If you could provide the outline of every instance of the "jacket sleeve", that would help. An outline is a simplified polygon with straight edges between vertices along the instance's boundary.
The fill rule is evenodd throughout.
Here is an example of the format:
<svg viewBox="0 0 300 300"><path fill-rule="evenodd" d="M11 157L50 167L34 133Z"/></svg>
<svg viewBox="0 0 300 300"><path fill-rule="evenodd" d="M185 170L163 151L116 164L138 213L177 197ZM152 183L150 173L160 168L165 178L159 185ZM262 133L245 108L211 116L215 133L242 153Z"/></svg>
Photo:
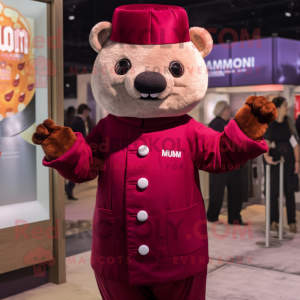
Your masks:
<svg viewBox="0 0 300 300"><path fill-rule="evenodd" d="M95 179L98 175L100 171L104 169L102 158L102 153L100 150L102 141L101 130L101 120L94 129L90 133L85 139L80 132L75 132L77 139L73 146L66 152L60 157L50 162L44 157L43 161L43 165L49 167L56 169L60 175L69 180L75 183L80 183L88 181Z"/></svg>
<svg viewBox="0 0 300 300"><path fill-rule="evenodd" d="M187 149L192 160L196 168L211 173L221 173L240 168L243 165L250 159L252 159L268 151L268 147L265 141L255 141L247 137L240 129L235 121L231 120L225 127L223 132L221 133L207 127L191 118L189 122L188 130Z"/></svg>

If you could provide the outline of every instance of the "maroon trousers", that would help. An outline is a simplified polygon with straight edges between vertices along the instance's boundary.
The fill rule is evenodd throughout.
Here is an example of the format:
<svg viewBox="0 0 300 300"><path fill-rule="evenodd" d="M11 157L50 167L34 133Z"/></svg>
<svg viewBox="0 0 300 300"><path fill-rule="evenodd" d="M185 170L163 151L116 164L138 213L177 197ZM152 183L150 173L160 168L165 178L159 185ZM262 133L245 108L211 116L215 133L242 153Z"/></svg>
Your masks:
<svg viewBox="0 0 300 300"><path fill-rule="evenodd" d="M124 282L122 282L105 278L96 273L95 274L99 290L103 300L163 300L167 299L178 300L205 300L207 269L195 275L182 280L146 286L138 286L130 287Z"/></svg>

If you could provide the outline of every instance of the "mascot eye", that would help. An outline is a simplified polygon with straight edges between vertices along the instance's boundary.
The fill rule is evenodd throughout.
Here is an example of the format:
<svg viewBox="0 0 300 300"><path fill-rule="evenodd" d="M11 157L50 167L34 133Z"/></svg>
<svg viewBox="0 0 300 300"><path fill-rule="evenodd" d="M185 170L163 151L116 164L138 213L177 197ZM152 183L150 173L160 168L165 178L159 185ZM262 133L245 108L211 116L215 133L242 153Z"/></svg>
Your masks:
<svg viewBox="0 0 300 300"><path fill-rule="evenodd" d="M169 69L171 73L174 77L180 77L182 76L184 72L184 68L182 64L180 62L176 61L172 61L169 66Z"/></svg>
<svg viewBox="0 0 300 300"><path fill-rule="evenodd" d="M131 62L127 59L123 59L119 60L116 64L115 69L116 74L120 75L124 75L130 70L131 66Z"/></svg>

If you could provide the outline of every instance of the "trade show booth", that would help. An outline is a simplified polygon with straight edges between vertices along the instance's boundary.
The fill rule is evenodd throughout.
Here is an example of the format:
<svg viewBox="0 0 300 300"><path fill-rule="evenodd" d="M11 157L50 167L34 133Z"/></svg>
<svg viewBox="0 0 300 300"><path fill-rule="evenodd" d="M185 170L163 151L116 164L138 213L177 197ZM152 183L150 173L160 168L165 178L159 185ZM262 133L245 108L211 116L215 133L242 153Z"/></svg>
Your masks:
<svg viewBox="0 0 300 300"><path fill-rule="evenodd" d="M63 125L63 83L62 0L0 0L0 148L0 298L8 297L12 295L37 286L46 282L61 283L65 282L66 278L64 227L64 179L51 169L42 166L43 150L32 143L31 138L38 124L42 123L46 118L51 118L59 125Z"/></svg>
<svg viewBox="0 0 300 300"><path fill-rule="evenodd" d="M223 44L214 45L210 54L205 58L209 80L207 93L205 97L195 109L190 113L195 119L207 126L214 117L213 112L215 104L219 101L224 100L230 104L233 118L238 110L243 106L247 98L252 95L267 97L270 101L275 97L280 95L287 99L289 106L289 116L294 119L299 113L300 77L300 41L286 39L284 38L273 37L264 39L248 40ZM263 187L263 170L262 157L260 156L251 162L249 178L249 197L254 197L259 203ZM201 171L201 177L202 189L205 199L209 199L208 190L208 174Z"/></svg>

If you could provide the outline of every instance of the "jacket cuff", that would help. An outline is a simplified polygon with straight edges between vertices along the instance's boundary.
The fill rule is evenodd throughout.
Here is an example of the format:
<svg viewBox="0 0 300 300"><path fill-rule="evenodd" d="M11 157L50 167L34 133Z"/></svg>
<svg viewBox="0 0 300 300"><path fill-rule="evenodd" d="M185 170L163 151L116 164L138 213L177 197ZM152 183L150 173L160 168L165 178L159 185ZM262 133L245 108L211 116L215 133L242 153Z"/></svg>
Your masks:
<svg viewBox="0 0 300 300"><path fill-rule="evenodd" d="M42 163L44 166L53 168L60 172L66 173L72 170L77 164L80 157L80 154L83 150L86 142L82 134L78 132L75 132L77 139L70 149L63 154L63 155L56 159L52 161L48 161L44 155L44 157Z"/></svg>

